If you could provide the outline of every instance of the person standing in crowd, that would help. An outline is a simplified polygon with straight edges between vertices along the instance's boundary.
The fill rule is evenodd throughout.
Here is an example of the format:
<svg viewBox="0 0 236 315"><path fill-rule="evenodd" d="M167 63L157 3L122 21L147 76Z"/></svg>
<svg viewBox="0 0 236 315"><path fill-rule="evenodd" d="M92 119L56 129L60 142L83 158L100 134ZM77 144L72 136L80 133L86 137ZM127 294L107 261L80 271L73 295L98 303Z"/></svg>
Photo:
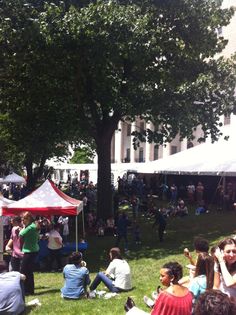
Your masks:
<svg viewBox="0 0 236 315"><path fill-rule="evenodd" d="M108 267L105 272L106 273L100 272L98 273L90 286L90 296L95 298L95 293L94 291L102 281L111 292L118 292L127 291L132 288L131 279L131 272L130 267L126 260L123 259L121 255L120 249L116 247L110 249L109 256L111 261Z"/></svg>
<svg viewBox="0 0 236 315"><path fill-rule="evenodd" d="M51 230L48 235L48 245L47 245L49 252L49 270L52 270L53 266L53 264L56 260L57 266L57 270L60 271L61 271L61 250L63 245L62 238L59 232L60 230L60 224L55 224Z"/></svg>
<svg viewBox="0 0 236 315"><path fill-rule="evenodd" d="M11 233L11 220L9 216L2 216L3 228L3 237L4 241L7 240L9 240Z"/></svg>
<svg viewBox="0 0 236 315"><path fill-rule="evenodd" d="M160 242L163 242L164 238L163 240L165 229L166 229L167 221L162 212L162 209L158 210L157 210L155 214L155 220L153 224L153 226L154 228L157 224L158 226L158 230L159 238Z"/></svg>
<svg viewBox="0 0 236 315"><path fill-rule="evenodd" d="M125 246L125 251L129 250L128 249L128 244L127 231L128 227L130 224L130 222L127 217L125 213L123 213L119 215L117 223L117 236L116 247L118 246L122 238L123 240L124 238Z"/></svg>
<svg viewBox="0 0 236 315"><path fill-rule="evenodd" d="M202 183L202 182L199 181L196 187L196 200L197 204L201 204L203 202L204 198L204 187Z"/></svg>
<svg viewBox="0 0 236 315"><path fill-rule="evenodd" d="M62 233L63 241L65 244L68 240L69 232L69 218L67 217L60 216L58 220L58 223L61 224L62 228Z"/></svg>
<svg viewBox="0 0 236 315"><path fill-rule="evenodd" d="M195 187L193 183L191 181L187 187L187 192L188 200L189 204L193 204L195 199L194 197L195 193Z"/></svg>
<svg viewBox="0 0 236 315"><path fill-rule="evenodd" d="M35 223L32 214L29 212L25 212L23 216L23 221L24 227L19 234L21 238L22 236L23 242L23 248L22 250L24 254L23 257L20 272L26 276L26 279L24 283L25 287L25 293L26 295L30 295L34 294L34 276L33 272L34 268L34 263L39 250L38 239L39 241L39 235L38 228Z"/></svg>
<svg viewBox="0 0 236 315"><path fill-rule="evenodd" d="M7 315L15 315L22 314L25 309L24 296L22 289L21 283L25 280L25 275L18 273L20 272L14 271L8 272L7 269L8 269L7 265L3 260L0 263L0 314Z"/></svg>
<svg viewBox="0 0 236 315"><path fill-rule="evenodd" d="M220 290L227 295L232 298L236 299L236 241L232 238L226 238L219 243L218 248L216 248L214 256L218 262L215 266L214 288Z"/></svg>
<svg viewBox="0 0 236 315"><path fill-rule="evenodd" d="M19 234L21 229L22 229L21 216L17 216L12 219L12 223L13 227L11 233L10 239L7 244L5 250L11 252L11 258L9 267L9 271L20 271L20 268L23 257L23 253L21 249L22 247L22 239Z"/></svg>
<svg viewBox="0 0 236 315"><path fill-rule="evenodd" d="M62 289L61 288L61 293L63 298L72 299L77 299L82 297L86 295L87 291L87 286L88 286L90 282L89 273L88 269L86 267L86 263L81 259L83 258L82 253L78 252L73 252L70 257L69 260L69 264L66 265L63 270L63 274L65 281L65 283Z"/></svg>
<svg viewBox="0 0 236 315"><path fill-rule="evenodd" d="M134 193L131 197L131 202L132 208L133 218L137 218L139 213L139 206L140 202L138 196L137 197Z"/></svg>
<svg viewBox="0 0 236 315"><path fill-rule="evenodd" d="M172 205L176 205L178 193L178 189L176 185L174 184L176 183L173 183L170 188L171 196L171 197L170 201Z"/></svg>

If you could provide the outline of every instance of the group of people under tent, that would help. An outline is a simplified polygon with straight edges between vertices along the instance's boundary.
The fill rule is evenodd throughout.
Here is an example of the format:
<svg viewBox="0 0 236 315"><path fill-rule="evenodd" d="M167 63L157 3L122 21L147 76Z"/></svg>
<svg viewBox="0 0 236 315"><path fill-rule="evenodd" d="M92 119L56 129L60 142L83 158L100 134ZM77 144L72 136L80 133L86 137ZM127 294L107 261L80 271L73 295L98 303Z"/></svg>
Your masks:
<svg viewBox="0 0 236 315"><path fill-rule="evenodd" d="M163 287L154 291L151 297L144 296L143 302L150 308L150 312L146 312L136 306L134 302L130 297L125 304L125 310L128 315L142 314L161 315L205 315L210 314L217 315L226 314L231 315L235 314L236 292L236 242L234 238L230 237L221 241L209 251L209 245L207 240L200 238L195 239L194 246L198 258L194 260L189 250L185 247L184 254L189 261L189 276L183 278L183 268L177 261L166 262L160 269L160 282ZM95 298L101 293L98 289L100 282L104 284L111 293L117 294L134 290L132 283L131 270L129 263L123 258L118 247L110 248L109 255L110 262L105 272L98 272L91 283L88 266L83 259L83 255L79 252L72 253L69 263L63 268L64 285L61 290L61 296L66 299ZM26 212L23 217L24 228L19 231L20 239L23 243L23 257L20 263L20 271L8 271L5 261L0 263L0 314L20 314L25 307L24 294L34 295L33 261L37 252L38 228L30 213Z"/></svg>

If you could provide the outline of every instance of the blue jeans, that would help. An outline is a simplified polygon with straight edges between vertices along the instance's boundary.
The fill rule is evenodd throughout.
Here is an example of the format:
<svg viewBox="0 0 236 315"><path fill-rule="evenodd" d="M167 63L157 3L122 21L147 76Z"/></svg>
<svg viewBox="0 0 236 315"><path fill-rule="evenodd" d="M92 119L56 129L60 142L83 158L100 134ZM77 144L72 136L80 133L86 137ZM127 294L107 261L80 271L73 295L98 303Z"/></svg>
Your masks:
<svg viewBox="0 0 236 315"><path fill-rule="evenodd" d="M121 291L121 290L113 285L112 280L108 277L102 272L98 272L96 276L91 285L90 284L90 289L91 291L96 289L98 285L102 282L103 282L108 289L112 292L116 292L116 293Z"/></svg>

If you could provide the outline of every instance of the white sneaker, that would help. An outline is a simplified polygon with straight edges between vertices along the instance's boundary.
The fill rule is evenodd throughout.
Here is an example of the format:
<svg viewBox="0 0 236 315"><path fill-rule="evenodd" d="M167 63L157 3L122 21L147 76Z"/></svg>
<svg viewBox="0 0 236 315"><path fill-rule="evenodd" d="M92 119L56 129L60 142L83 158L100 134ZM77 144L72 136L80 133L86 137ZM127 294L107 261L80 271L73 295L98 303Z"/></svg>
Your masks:
<svg viewBox="0 0 236 315"><path fill-rule="evenodd" d="M41 306L41 304L38 298L34 299L28 302L27 305L30 306Z"/></svg>
<svg viewBox="0 0 236 315"><path fill-rule="evenodd" d="M148 307L152 308L154 305L155 304L154 301L146 296L143 297L144 302Z"/></svg>
<svg viewBox="0 0 236 315"><path fill-rule="evenodd" d="M158 292L157 291L153 291L155 292L152 292L152 297L155 301L156 300L158 296Z"/></svg>
<svg viewBox="0 0 236 315"><path fill-rule="evenodd" d="M92 290L94 291L90 291L88 295L89 298L91 299L96 298L96 290Z"/></svg>

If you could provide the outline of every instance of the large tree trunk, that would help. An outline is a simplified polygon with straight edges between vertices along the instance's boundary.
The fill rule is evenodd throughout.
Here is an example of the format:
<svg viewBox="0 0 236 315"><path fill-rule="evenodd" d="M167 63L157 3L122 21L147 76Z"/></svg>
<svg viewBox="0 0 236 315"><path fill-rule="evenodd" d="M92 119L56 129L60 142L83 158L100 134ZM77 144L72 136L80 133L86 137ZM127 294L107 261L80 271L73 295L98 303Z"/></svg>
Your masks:
<svg viewBox="0 0 236 315"><path fill-rule="evenodd" d="M33 162L30 158L26 159L25 164L26 169L27 173L27 187L28 191L32 191L35 187L37 183L37 182L41 177L43 174L44 167L46 160L47 159L43 156L41 159L39 166L35 172L34 173L33 166Z"/></svg>
<svg viewBox="0 0 236 315"><path fill-rule="evenodd" d="M103 136L96 140L97 147L98 163L98 179L97 183L98 187L97 192L97 214L99 218L107 219L112 213L112 199L111 176L111 136L108 134Z"/></svg>

